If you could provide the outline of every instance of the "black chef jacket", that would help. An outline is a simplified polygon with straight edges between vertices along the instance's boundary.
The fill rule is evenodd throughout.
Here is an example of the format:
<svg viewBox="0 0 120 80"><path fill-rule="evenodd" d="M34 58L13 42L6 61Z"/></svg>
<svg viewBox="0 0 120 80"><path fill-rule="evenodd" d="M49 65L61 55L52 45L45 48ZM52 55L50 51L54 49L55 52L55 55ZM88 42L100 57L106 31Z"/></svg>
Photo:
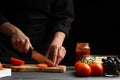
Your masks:
<svg viewBox="0 0 120 80"><path fill-rule="evenodd" d="M20 29L29 37L32 44L35 49L42 53L46 53L48 47L53 37L53 34L58 31L62 31L63 32L67 35L69 34L70 26L74 16L73 11L73 1L71 0L1 0L0 3L0 25L4 23L5 22L9 21L10 22L16 26ZM0 50L1 58L9 56L8 57L8 58L11 56L18 57L22 56L21 58L24 58L25 56L23 57L23 54L19 53L20 52L14 53L15 52L13 49L13 52L10 52L12 49L10 41L10 37L4 34L0 33ZM10 55L11 54L13 55Z"/></svg>

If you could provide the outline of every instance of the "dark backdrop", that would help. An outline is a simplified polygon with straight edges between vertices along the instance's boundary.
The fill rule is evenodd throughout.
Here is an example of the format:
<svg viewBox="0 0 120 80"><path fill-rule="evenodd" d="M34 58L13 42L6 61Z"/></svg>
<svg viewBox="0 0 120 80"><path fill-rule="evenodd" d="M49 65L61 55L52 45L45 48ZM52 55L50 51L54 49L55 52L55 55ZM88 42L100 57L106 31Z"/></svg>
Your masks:
<svg viewBox="0 0 120 80"><path fill-rule="evenodd" d="M108 55L108 54L115 55L115 54L119 55L120 51L120 41L119 37L120 33L119 29L120 25L120 8L119 3L114 1L110 2L111 1L97 0L74 0L74 7L75 15L75 19L71 26L72 26L72 28L68 37L65 41L65 45L67 52L67 54L65 58L62 63L68 65L74 65L75 61L75 51L76 43L79 42L89 42L90 44L91 50L91 54Z"/></svg>

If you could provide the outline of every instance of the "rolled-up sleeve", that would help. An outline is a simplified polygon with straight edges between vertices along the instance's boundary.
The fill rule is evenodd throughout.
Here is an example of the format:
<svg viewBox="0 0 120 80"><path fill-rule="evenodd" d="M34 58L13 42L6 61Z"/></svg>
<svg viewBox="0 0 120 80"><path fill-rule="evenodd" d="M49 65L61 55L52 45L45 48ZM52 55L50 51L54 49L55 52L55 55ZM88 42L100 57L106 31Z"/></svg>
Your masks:
<svg viewBox="0 0 120 80"><path fill-rule="evenodd" d="M53 32L56 32L61 31L65 33L67 36L69 33L70 28L71 30L71 23L73 22L74 18L74 13L73 0L55 0L57 1L53 4L55 4L52 9L52 13L53 25Z"/></svg>

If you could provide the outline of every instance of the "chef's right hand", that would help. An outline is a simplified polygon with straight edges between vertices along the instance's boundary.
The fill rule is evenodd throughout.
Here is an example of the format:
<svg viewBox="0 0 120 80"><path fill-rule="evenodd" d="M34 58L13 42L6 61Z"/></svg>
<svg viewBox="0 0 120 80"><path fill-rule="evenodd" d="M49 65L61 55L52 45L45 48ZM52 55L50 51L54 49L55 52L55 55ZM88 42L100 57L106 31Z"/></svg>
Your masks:
<svg viewBox="0 0 120 80"><path fill-rule="evenodd" d="M11 37L11 41L13 46L15 50L17 50L22 53L28 53L30 47L32 47L31 42L30 44L30 39L21 31L17 31L19 32L15 32Z"/></svg>
<svg viewBox="0 0 120 80"><path fill-rule="evenodd" d="M23 52L24 53L28 53L30 46L32 49L32 46L30 42L30 39L17 27L9 22L5 22L1 24L0 27L0 32L1 32L11 37L11 41L14 48L15 49L21 52L22 53Z"/></svg>

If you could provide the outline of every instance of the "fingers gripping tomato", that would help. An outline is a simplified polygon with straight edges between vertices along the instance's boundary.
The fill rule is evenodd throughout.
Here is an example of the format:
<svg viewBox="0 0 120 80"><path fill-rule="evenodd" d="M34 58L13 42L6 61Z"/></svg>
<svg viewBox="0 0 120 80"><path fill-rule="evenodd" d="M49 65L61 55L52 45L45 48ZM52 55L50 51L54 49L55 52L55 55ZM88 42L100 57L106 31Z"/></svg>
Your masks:
<svg viewBox="0 0 120 80"><path fill-rule="evenodd" d="M91 70L91 75L94 76L101 76L103 73L103 67L101 63L91 63L90 65L92 72Z"/></svg>
<svg viewBox="0 0 120 80"><path fill-rule="evenodd" d="M75 70L78 76L86 77L90 75L91 74L91 70L90 66L86 63L78 61L75 63Z"/></svg>

